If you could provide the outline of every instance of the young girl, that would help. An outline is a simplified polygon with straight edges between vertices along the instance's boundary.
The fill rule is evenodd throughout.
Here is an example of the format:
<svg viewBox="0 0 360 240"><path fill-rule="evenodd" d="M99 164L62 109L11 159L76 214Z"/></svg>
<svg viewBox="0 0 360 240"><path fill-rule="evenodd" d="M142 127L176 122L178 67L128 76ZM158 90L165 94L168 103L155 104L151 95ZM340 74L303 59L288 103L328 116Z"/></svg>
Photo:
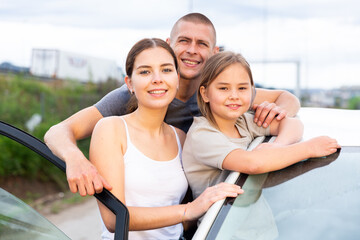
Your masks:
<svg viewBox="0 0 360 240"><path fill-rule="evenodd" d="M219 184L217 188L209 188L199 198L187 204L180 204L188 188L188 184L181 163L181 150L185 135L182 131L163 122L168 106L175 96L178 86L177 60L174 53L167 43L159 39L143 39L134 45L127 56L125 81L129 90L137 99L137 107L135 111L127 115L104 118L98 122L92 135L90 150L90 160L113 188L111 192L127 206L130 212L129 239L179 239L183 229L181 223L199 218L215 201L230 196L236 196L243 192L239 187L231 184ZM109 231L113 232L115 227L115 215L98 201L102 219Z"/></svg>
<svg viewBox="0 0 360 240"><path fill-rule="evenodd" d="M202 73L200 86L198 90L198 104L203 116L194 118L194 122L188 131L183 153L183 166L194 197L198 196L207 188L225 180L230 170L250 174L257 174L277 170L288 166L307 158L324 156L336 152L339 147L337 141L328 137L318 137L305 142L295 143L302 139L303 125L298 119L286 118L280 121L272 121L271 125L267 128L258 127L253 120L254 116L247 112L251 105L255 94L254 85L250 68L248 63L241 55L230 52L221 52L211 57L207 62ZM277 135L276 140L272 143L263 144L252 151L246 151L247 147L256 136Z"/></svg>

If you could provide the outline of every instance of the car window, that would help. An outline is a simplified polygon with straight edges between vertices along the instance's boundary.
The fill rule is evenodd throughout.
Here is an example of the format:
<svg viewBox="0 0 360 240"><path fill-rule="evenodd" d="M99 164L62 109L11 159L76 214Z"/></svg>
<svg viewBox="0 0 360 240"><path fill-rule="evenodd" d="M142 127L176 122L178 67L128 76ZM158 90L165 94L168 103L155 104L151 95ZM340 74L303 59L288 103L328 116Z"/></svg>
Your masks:
<svg viewBox="0 0 360 240"><path fill-rule="evenodd" d="M54 239L61 240L66 239L66 240L70 239L62 232L38 213L26 204L14 196L4 190L0 188L0 239L5 240L26 240L30 239L45 240L50 240Z"/></svg>
<svg viewBox="0 0 360 240"><path fill-rule="evenodd" d="M220 211L211 228L206 239L320 239L351 239L355 236L360 236L360 229L358 225L360 221L360 147L343 147L340 151L327 157L310 159L298 163L281 170L263 174L248 176L243 186L245 192L233 201L225 204Z"/></svg>

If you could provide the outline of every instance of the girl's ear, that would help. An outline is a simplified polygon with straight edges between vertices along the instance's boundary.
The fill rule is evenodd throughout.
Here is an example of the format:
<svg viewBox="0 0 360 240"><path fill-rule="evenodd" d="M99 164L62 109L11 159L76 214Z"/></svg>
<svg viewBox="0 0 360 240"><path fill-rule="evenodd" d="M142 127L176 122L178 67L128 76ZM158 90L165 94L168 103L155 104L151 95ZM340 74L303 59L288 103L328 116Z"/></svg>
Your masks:
<svg viewBox="0 0 360 240"><path fill-rule="evenodd" d="M205 87L204 86L200 86L200 93L202 98L204 102L208 103L209 101L208 97L207 96L207 92Z"/></svg>
<svg viewBox="0 0 360 240"><path fill-rule="evenodd" d="M133 93L133 91L131 79L132 78L128 77L128 75L126 75L124 80L131 94Z"/></svg>

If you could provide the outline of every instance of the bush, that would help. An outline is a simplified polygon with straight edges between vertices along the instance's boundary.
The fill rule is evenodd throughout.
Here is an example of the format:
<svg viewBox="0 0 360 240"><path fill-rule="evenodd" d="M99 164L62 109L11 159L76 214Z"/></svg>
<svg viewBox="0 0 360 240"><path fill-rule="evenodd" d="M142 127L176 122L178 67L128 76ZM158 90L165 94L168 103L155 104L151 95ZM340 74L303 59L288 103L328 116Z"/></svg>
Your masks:
<svg viewBox="0 0 360 240"><path fill-rule="evenodd" d="M63 120L79 110L92 105L99 100L102 96L106 94L102 89L107 89L104 84L98 86L92 83L88 84L84 84L72 81L44 81L19 75L0 75L0 120L19 128L27 132L29 131L26 127L26 122L36 113L42 115L42 121L31 134L42 141L45 133L51 126ZM46 160L28 149L13 141L0 135L0 177L19 176L29 178L34 178L46 181L50 180L62 185L66 186L66 182L65 175L58 169ZM79 141L78 145L87 157L90 139Z"/></svg>

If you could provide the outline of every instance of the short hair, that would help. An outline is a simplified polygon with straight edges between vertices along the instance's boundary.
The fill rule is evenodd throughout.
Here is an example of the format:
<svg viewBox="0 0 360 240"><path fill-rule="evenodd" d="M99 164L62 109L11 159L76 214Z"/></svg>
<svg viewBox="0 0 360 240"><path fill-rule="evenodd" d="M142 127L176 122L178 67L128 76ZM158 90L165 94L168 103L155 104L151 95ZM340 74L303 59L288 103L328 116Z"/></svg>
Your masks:
<svg viewBox="0 0 360 240"><path fill-rule="evenodd" d="M198 24L202 24L210 26L212 28L214 35L214 45L216 45L216 31L214 26L210 19L204 15L200 13L190 13L186 15L177 20L172 29L170 34L170 38L172 39L175 33L175 30L178 24L183 21L190 22Z"/></svg>
<svg viewBox="0 0 360 240"><path fill-rule="evenodd" d="M204 117L208 119L213 125L217 127L217 125L213 115L211 111L210 104L205 102L202 97L200 91L202 85L206 90L218 75L223 72L226 68L233 64L240 63L245 69L249 76L252 89L252 93L251 106L253 100L255 96L255 89L252 75L249 63L246 60L241 54L229 51L225 51L216 54L211 57L207 60L203 69L200 77L201 81L197 93L197 100L200 111Z"/></svg>

